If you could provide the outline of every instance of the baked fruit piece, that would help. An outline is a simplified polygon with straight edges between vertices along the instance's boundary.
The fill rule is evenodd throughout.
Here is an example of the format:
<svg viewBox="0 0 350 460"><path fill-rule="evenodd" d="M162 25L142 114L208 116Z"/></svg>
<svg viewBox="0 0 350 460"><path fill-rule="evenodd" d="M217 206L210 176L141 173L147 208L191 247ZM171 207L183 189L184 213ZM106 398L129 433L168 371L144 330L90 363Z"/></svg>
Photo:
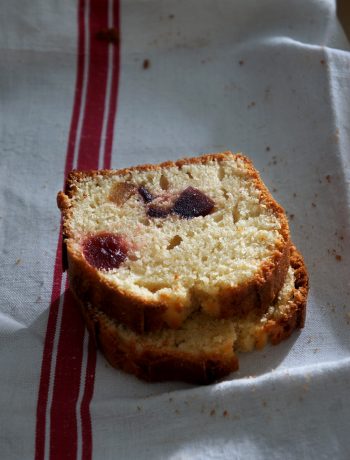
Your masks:
<svg viewBox="0 0 350 460"><path fill-rule="evenodd" d="M238 358L235 352L246 352L263 348L269 340L274 345L289 337L293 330L303 327L308 289L308 279L303 259L293 246L291 250L290 266L283 286L273 304L263 314L256 311L249 312L246 317L231 319L216 319L197 311L184 321L179 329L164 328L160 331L138 334L119 323L101 311L92 307L89 302L79 302L90 332L111 365L149 381L174 380L182 380L194 383L207 384L213 382L238 369Z"/></svg>
<svg viewBox="0 0 350 460"><path fill-rule="evenodd" d="M284 283L290 262L290 240L288 224L284 211L271 196L251 162L246 157L227 152L155 165L147 165L121 170L73 172L68 176L65 192L58 193L58 203L63 215L63 237L71 288L77 298L137 333L160 330L164 327L177 328L193 313L201 311L214 318L233 318L247 315L250 311L264 313L275 298Z"/></svg>

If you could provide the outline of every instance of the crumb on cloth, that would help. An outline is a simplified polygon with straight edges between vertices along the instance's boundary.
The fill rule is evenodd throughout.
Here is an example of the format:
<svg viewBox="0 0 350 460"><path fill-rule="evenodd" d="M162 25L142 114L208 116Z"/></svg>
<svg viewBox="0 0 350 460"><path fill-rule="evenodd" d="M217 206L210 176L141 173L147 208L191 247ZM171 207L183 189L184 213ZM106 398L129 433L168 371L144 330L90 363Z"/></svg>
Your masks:
<svg viewBox="0 0 350 460"><path fill-rule="evenodd" d="M119 41L119 34L117 29L115 28L104 28L99 30L96 34L96 38L101 41L106 41L110 43L117 44Z"/></svg>

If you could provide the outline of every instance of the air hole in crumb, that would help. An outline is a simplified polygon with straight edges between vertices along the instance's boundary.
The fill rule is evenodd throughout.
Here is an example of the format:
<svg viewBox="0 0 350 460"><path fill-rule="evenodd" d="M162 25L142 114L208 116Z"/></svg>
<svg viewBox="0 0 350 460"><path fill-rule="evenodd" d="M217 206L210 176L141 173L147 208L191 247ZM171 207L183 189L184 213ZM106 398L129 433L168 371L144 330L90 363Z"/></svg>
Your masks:
<svg viewBox="0 0 350 460"><path fill-rule="evenodd" d="M232 211L233 222L236 223L240 220L239 203L237 203L234 207Z"/></svg>
<svg viewBox="0 0 350 460"><path fill-rule="evenodd" d="M227 189L222 188L223 195L226 200L229 198L229 193L225 190Z"/></svg>
<svg viewBox="0 0 350 460"><path fill-rule="evenodd" d="M223 168L223 166L219 166L218 173L218 178L221 182L222 180L225 176L224 166Z"/></svg>
<svg viewBox="0 0 350 460"><path fill-rule="evenodd" d="M221 241L218 241L216 245L215 244L215 249L219 251L221 251L223 249L223 245Z"/></svg>
<svg viewBox="0 0 350 460"><path fill-rule="evenodd" d="M169 242L169 245L167 247L168 250L172 250L175 247L180 245L182 241L182 239L179 235L175 235Z"/></svg>
<svg viewBox="0 0 350 460"><path fill-rule="evenodd" d="M150 220L146 218L144 219L140 219L140 223L145 226L150 226Z"/></svg>
<svg viewBox="0 0 350 460"><path fill-rule="evenodd" d="M150 292L155 293L164 287L165 286L148 286L147 288Z"/></svg>
<svg viewBox="0 0 350 460"><path fill-rule="evenodd" d="M168 190L170 183L169 185L169 181L166 176L162 175L161 176L159 182L159 184L162 190Z"/></svg>
<svg viewBox="0 0 350 460"><path fill-rule="evenodd" d="M217 223L222 221L224 217L222 213L218 214L215 214L213 217L214 221L217 222Z"/></svg>
<svg viewBox="0 0 350 460"><path fill-rule="evenodd" d="M158 284L149 285L141 283L136 281L135 284L150 291L150 292L155 293L162 289L167 288L170 286Z"/></svg>

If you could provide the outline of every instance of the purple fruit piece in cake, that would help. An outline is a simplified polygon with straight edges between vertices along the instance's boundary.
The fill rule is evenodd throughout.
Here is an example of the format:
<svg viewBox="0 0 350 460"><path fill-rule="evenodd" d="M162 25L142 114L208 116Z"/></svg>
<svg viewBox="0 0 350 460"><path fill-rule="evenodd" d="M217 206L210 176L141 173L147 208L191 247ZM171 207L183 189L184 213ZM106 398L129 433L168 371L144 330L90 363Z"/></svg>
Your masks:
<svg viewBox="0 0 350 460"><path fill-rule="evenodd" d="M147 203L151 202L154 198L154 197L151 192L148 191L145 187L141 186L138 189L138 191L142 198L145 203Z"/></svg>
<svg viewBox="0 0 350 460"><path fill-rule="evenodd" d="M173 212L184 218L190 219L195 217L208 215L214 207L214 201L209 197L205 194L199 190L190 186L185 189L180 195L175 202L173 208Z"/></svg>
<svg viewBox="0 0 350 460"><path fill-rule="evenodd" d="M147 210L147 214L149 217L158 218L162 218L166 217L170 214L172 210L171 207L163 207L155 205L150 205Z"/></svg>

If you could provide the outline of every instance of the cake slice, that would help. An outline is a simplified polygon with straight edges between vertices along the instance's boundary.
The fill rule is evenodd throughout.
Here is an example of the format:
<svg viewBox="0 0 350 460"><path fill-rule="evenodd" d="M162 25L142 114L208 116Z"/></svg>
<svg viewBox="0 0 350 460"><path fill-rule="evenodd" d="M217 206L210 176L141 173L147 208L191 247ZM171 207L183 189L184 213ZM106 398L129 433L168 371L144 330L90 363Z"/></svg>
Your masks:
<svg viewBox="0 0 350 460"><path fill-rule="evenodd" d="M98 346L104 354L111 365L148 381L181 380L194 383L207 384L215 381L238 369L238 361L237 352L246 352L263 348L269 340L274 345L289 337L293 330L303 327L308 289L308 279L304 263L300 254L292 247L289 269L283 286L274 302L265 313L251 311L244 317L232 319L215 319L202 312L195 312L177 329L164 328L160 331L138 334L116 321L100 310L91 306L89 302L78 299L89 330Z"/></svg>
<svg viewBox="0 0 350 460"><path fill-rule="evenodd" d="M244 317L250 312L264 314L284 284L290 263L290 239L288 223L284 211L271 196L251 162L246 157L227 152L155 165L146 165L120 170L73 172L68 176L65 192L58 193L58 204L63 214L63 240L71 288L80 301L109 318L116 320L117 324L137 333L156 331L165 328L178 328L196 313L223 319Z"/></svg>

